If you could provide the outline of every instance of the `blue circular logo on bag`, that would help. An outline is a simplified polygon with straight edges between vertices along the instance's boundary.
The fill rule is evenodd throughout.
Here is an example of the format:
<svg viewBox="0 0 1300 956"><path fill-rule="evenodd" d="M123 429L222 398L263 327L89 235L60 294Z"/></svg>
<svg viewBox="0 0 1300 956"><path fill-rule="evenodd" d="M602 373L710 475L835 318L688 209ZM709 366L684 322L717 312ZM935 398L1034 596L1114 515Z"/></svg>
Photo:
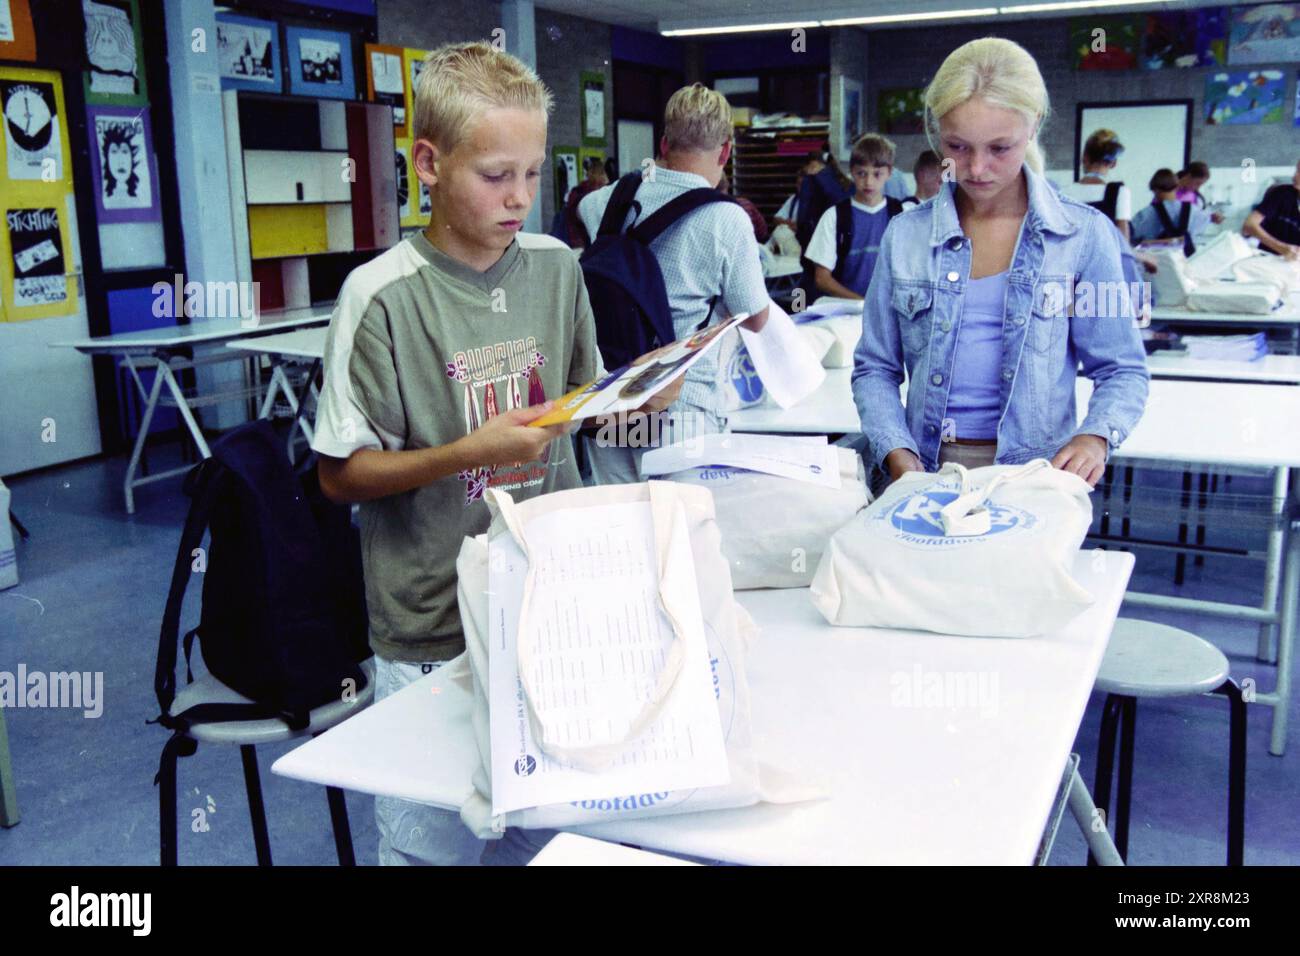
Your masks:
<svg viewBox="0 0 1300 956"><path fill-rule="evenodd" d="M756 403L763 398L764 391L763 384L757 373L747 349L741 347L735 353L730 364L730 379L740 401L747 404Z"/></svg>
<svg viewBox="0 0 1300 956"><path fill-rule="evenodd" d="M536 768L536 762L533 756L525 754L517 759L514 765L514 769L517 775L526 777L534 772Z"/></svg>
<svg viewBox="0 0 1300 956"><path fill-rule="evenodd" d="M949 537L945 534L940 511L958 497L958 492L950 490L926 490L907 496L895 504L887 513L890 523L902 539L935 544L957 544L975 540L981 540L1018 528L1029 527L1036 520L1023 510L1003 505L986 503L990 518L990 529L984 535Z"/></svg>

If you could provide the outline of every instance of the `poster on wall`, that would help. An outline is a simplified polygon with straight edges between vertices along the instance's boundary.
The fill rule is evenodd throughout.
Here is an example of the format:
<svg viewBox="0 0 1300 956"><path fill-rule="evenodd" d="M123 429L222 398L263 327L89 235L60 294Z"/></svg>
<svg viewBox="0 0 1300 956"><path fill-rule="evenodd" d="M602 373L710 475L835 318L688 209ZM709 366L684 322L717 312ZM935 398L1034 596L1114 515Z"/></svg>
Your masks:
<svg viewBox="0 0 1300 956"><path fill-rule="evenodd" d="M1206 125L1251 125L1282 122L1284 115L1285 75L1280 69L1254 71L1222 72L1206 75L1205 119Z"/></svg>
<svg viewBox="0 0 1300 956"><path fill-rule="evenodd" d="M399 221L401 225L407 225L412 212L411 191L412 174L408 158L410 146L409 142L399 142L395 143L394 159L397 200L399 211Z"/></svg>
<svg viewBox="0 0 1300 956"><path fill-rule="evenodd" d="M63 179L61 126L53 83L13 80L0 80L0 100L3 104L7 177L12 180L56 181Z"/></svg>
<svg viewBox="0 0 1300 956"><path fill-rule="evenodd" d="M414 100L419 76L423 69L423 62L429 51L412 48L402 48L402 54L403 66L405 113L407 121L404 138L414 138Z"/></svg>
<svg viewBox="0 0 1300 956"><path fill-rule="evenodd" d="M160 220L157 186L157 173L148 111L109 107L88 107L88 130L93 138L92 169L96 191L98 219L101 223Z"/></svg>
<svg viewBox="0 0 1300 956"><path fill-rule="evenodd" d="M295 27L286 27L285 37L290 93L321 98L356 99L356 86L353 73L351 36L344 33Z"/></svg>
<svg viewBox="0 0 1300 956"><path fill-rule="evenodd" d="M85 26L85 50L88 67L86 78L86 94L88 102L144 103L146 95L141 56L142 39L137 0L81 0Z"/></svg>
<svg viewBox="0 0 1300 956"><path fill-rule="evenodd" d="M1138 64L1139 38L1142 25L1137 16L1124 16L1093 18L1073 18L1069 21L1070 45L1075 69L1082 71L1105 71L1134 69Z"/></svg>
<svg viewBox="0 0 1300 956"><path fill-rule="evenodd" d="M218 64L223 88L260 89L277 93L280 88L280 78L277 36L277 26L274 22L219 14L216 23Z"/></svg>
<svg viewBox="0 0 1300 956"><path fill-rule="evenodd" d="M1233 8L1232 15L1228 62L1233 65L1268 63L1300 60L1300 3L1279 3Z"/></svg>
<svg viewBox="0 0 1300 956"><path fill-rule="evenodd" d="M0 60L34 61L36 57L35 39L29 4L29 0L0 0Z"/></svg>
<svg viewBox="0 0 1300 956"><path fill-rule="evenodd" d="M365 44L367 68L367 97L370 101L388 105L392 108L395 138L406 138L406 107L404 73L402 63L402 52L400 48Z"/></svg>
<svg viewBox="0 0 1300 956"><path fill-rule="evenodd" d="M1147 69L1186 68L1201 66L1224 66L1227 62L1227 38L1228 22L1227 9L1221 7L1187 11L1150 13L1145 16L1145 26L1142 42L1142 66Z"/></svg>
<svg viewBox="0 0 1300 956"><path fill-rule="evenodd" d="M583 71L580 78L581 91L582 133L582 146L605 146L605 77L603 73Z"/></svg>
<svg viewBox="0 0 1300 956"><path fill-rule="evenodd" d="M55 207L12 209L5 211L12 265L13 287L12 302L14 308L26 308L57 304L68 299L60 221Z"/></svg>

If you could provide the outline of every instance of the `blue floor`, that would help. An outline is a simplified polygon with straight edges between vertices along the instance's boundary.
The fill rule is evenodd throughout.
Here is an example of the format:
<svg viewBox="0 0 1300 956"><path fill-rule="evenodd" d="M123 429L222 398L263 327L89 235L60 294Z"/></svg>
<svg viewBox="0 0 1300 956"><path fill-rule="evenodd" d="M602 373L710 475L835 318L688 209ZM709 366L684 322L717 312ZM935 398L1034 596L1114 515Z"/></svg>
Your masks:
<svg viewBox="0 0 1300 956"><path fill-rule="evenodd" d="M76 710L6 708L22 823L0 833L0 864L151 865L158 861L158 790L151 785L166 732L144 722L158 712L152 686L160 619L187 501L174 478L137 490L137 515L125 515L121 487L124 458L63 467L12 481L13 508L33 537L18 544L19 587L0 592L0 670L102 672L105 680L103 716L89 720ZM1130 863L1222 865L1226 846L1227 704L1222 698L1143 701L1138 709ZM239 757L235 749L207 746L178 764L179 857L182 864L253 864L255 859ZM1282 759L1267 755L1271 708L1250 708L1246 858L1247 864L1300 864L1299 740ZM269 767L292 743L258 749L274 860L278 864L333 865L336 859L324 790L276 776ZM1148 551L1139 554L1133 589L1236 601L1254 600L1262 590L1262 563L1209 557L1203 567L1189 567L1182 589L1172 587L1173 555ZM1201 617L1127 607L1123 613L1185 627L1216 642L1230 656L1237 679L1255 677L1260 691L1274 688L1274 669L1255 661L1256 626ZM349 792L347 800L357 860L363 865L377 862L372 798ZM1084 778L1091 786L1102 699L1094 694L1076 742ZM1049 862L1058 865L1080 865L1087 854L1082 836L1066 816ZM198 590L192 587L181 631L197 622ZM1211 528L1210 542L1230 541L1238 528ZM1300 703L1292 701L1291 726L1300 735ZM167 467L166 449L154 453L155 467Z"/></svg>

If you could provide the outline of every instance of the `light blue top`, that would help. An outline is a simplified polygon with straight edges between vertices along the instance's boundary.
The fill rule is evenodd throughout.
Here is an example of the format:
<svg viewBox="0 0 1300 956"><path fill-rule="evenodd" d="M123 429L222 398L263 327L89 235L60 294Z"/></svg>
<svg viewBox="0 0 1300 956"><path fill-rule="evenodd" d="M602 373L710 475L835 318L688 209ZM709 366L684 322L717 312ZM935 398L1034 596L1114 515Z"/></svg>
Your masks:
<svg viewBox="0 0 1300 956"><path fill-rule="evenodd" d="M1149 379L1145 355L1121 261L1120 236L1103 212L1058 193L1044 177L1024 166L1029 205L1007 277L1005 318L995 377L998 386L997 463L1018 464L1040 457L1052 458L1076 433L1098 435L1115 450L1140 420L1147 398ZM894 216L886 230L864 306L863 331L856 350L852 384L854 398L875 465L900 446L915 452L928 470L936 469L957 354L957 328L970 286L971 240L963 233L955 208L954 184L948 182L932 200ZM1078 422L1074 382L1080 369L1095 385L1084 421ZM899 400L899 387L908 378L906 409Z"/></svg>
<svg viewBox="0 0 1300 956"><path fill-rule="evenodd" d="M1000 406L1000 369L1003 329L1008 284L1007 271L970 281L963 297L946 411L945 438L996 440Z"/></svg>

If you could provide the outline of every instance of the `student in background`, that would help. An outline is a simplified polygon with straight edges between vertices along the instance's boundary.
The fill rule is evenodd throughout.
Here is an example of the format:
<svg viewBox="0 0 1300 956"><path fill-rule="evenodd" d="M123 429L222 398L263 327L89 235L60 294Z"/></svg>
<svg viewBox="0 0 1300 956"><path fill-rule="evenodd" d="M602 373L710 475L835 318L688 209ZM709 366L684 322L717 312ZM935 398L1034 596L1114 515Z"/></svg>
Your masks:
<svg viewBox="0 0 1300 956"><path fill-rule="evenodd" d="M729 179L724 172L719 181L718 188L722 193L732 196L749 217L752 224L755 238L757 243L761 244L766 242L769 234L767 225L760 210L749 200L734 193Z"/></svg>
<svg viewBox="0 0 1300 956"><path fill-rule="evenodd" d="M824 163L814 157L804 164L796 175L796 190L783 204L775 214L773 222L773 229L783 225L793 230L798 229L799 198L803 183L806 176L815 175L824 168Z"/></svg>
<svg viewBox="0 0 1300 956"><path fill-rule="evenodd" d="M845 174L830 149L829 141L823 141L820 151L815 158L821 167L816 172L807 174L800 185L797 218L796 237L801 248L806 249L816 227L825 211L853 194L854 186L850 177ZM813 288L813 277L810 269L807 278L807 287Z"/></svg>
<svg viewBox="0 0 1300 956"><path fill-rule="evenodd" d="M1261 248L1291 260L1300 260L1300 162L1298 160L1292 182L1279 184L1270 188L1245 221L1242 231L1244 235L1258 239Z"/></svg>
<svg viewBox="0 0 1300 956"><path fill-rule="evenodd" d="M943 183L938 196L898 217L886 232L864 308L862 335L855 354L852 388L873 463L894 480L907 471L933 470L950 461L965 465L1018 464L1041 457L1095 485L1110 453L1126 438L1143 413L1148 385L1145 354L1122 272L1119 236L1102 214L1085 203L1063 197L1044 177L1038 134L1050 111L1048 93L1035 61L1021 46L1002 38L982 38L958 47L942 64L925 94L925 127L931 143L953 162L955 182ZM1118 307L1078 316L1070 297L1083 282L1099 290L1120 288ZM1085 420L1078 424L1074 385L1079 366L1095 384ZM907 375L906 410L898 392Z"/></svg>
<svg viewBox="0 0 1300 956"><path fill-rule="evenodd" d="M694 210L670 226L649 245L661 269L677 338L683 338L730 315L750 314L745 327L758 332L766 321L769 298L750 219L736 203L714 202ZM723 94L696 83L675 92L666 105L660 151L653 175L639 183L624 229L634 222L642 222L665 205L693 188L716 189L732 150L732 110ZM679 397L657 421L647 445L633 447L584 436L594 484L638 482L640 458L648 448L728 430L723 404L724 371L716 348L684 373ZM598 234L603 216L616 187L613 183L586 196L578 211L590 235Z"/></svg>
<svg viewBox="0 0 1300 956"><path fill-rule="evenodd" d="M1132 201L1130 189L1122 183L1106 181L1115 168L1118 157L1124 150L1116 134L1107 128L1092 132L1085 143L1082 159L1084 173L1077 182L1061 187L1061 192L1070 197L1089 204L1103 212L1115 224L1126 241L1130 240L1129 224L1132 218Z"/></svg>
<svg viewBox="0 0 1300 956"><path fill-rule="evenodd" d="M1190 162L1188 167L1177 174L1178 186L1176 197L1179 202L1191 202L1198 208L1204 210L1208 204L1205 198L1200 191L1210 178L1210 170L1206 163L1199 161ZM1216 224L1221 223L1224 217L1219 212L1208 213L1212 222Z"/></svg>
<svg viewBox="0 0 1300 956"><path fill-rule="evenodd" d="M1160 240L1182 238L1184 251L1188 257L1196 251L1192 237L1204 231L1210 224L1210 215L1203 210L1196 208L1191 201L1181 201L1176 198L1178 179L1172 170L1165 168L1157 171L1150 180L1149 187L1154 195L1152 202L1136 213L1131 224L1131 237L1134 244L1150 240Z"/></svg>
<svg viewBox="0 0 1300 956"><path fill-rule="evenodd" d="M916 193L902 200L904 206L917 205L937 195L942 184L942 162L938 154L931 150L925 150L918 157L914 165L914 176L916 183Z"/></svg>
<svg viewBox="0 0 1300 956"><path fill-rule="evenodd" d="M428 227L349 273L329 325L314 439L321 488L335 502L360 502L362 557L378 700L395 693L463 652L465 645L457 606L455 561L463 538L486 532L490 519L483 493L495 487L521 500L581 485L566 429L527 427L560 395L602 374L594 323L577 258L556 238L520 232L540 182L552 96L530 68L512 56L481 42L444 45L428 54L415 92L413 166L433 203ZM536 851L515 829L486 849L461 822L458 813L393 798L375 798L380 864L475 864L481 859L521 859Z"/></svg>
<svg viewBox="0 0 1300 956"><path fill-rule="evenodd" d="M883 189L892 172L895 152L894 143L879 134L867 133L855 143L850 161L850 170L855 186L855 193L823 214L803 255L815 266L814 279L818 293L844 298L862 299L866 295L886 227L892 217L903 211L902 202L884 195Z"/></svg>
<svg viewBox="0 0 1300 956"><path fill-rule="evenodd" d="M592 242L577 212L579 203L590 193L606 185L609 181L606 174L606 168L602 159L595 156L589 156L584 161L585 179L571 190L566 200L565 215L568 231L568 241L572 248L583 249Z"/></svg>

